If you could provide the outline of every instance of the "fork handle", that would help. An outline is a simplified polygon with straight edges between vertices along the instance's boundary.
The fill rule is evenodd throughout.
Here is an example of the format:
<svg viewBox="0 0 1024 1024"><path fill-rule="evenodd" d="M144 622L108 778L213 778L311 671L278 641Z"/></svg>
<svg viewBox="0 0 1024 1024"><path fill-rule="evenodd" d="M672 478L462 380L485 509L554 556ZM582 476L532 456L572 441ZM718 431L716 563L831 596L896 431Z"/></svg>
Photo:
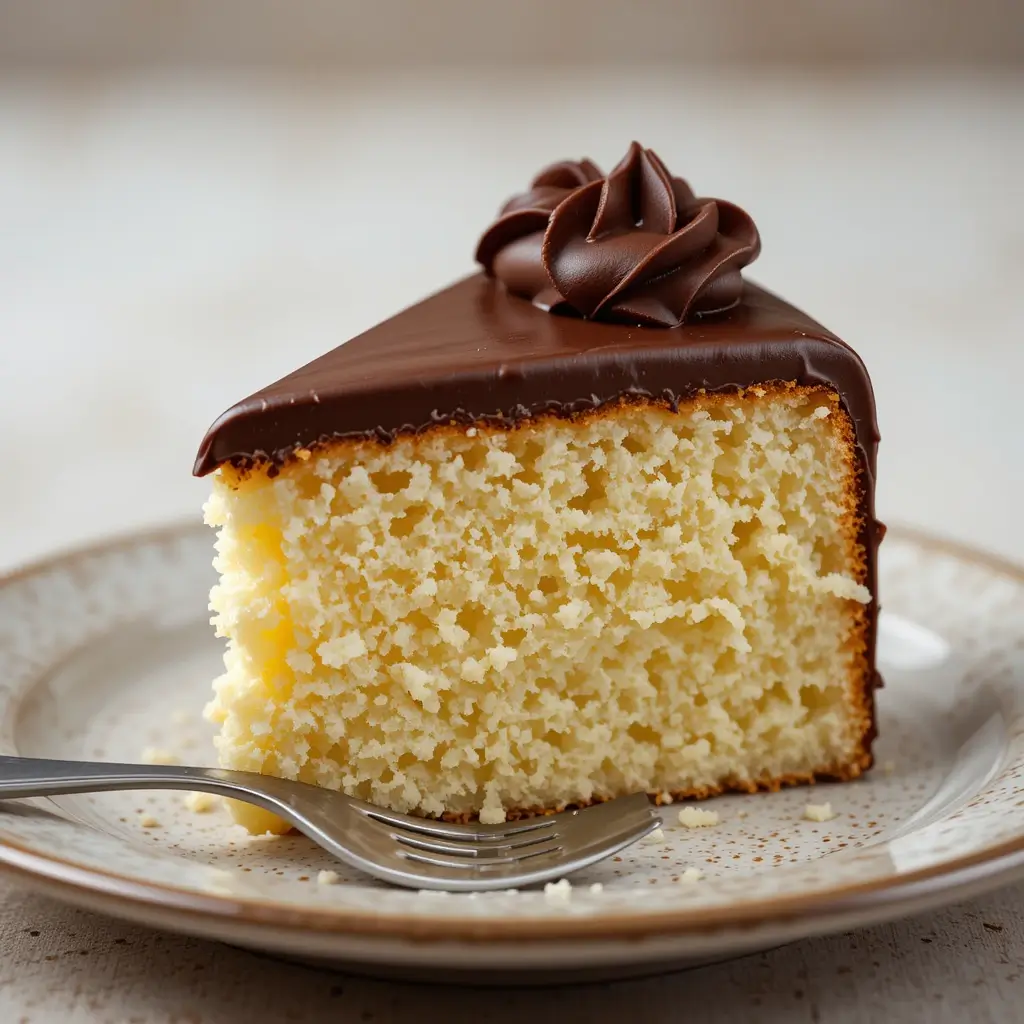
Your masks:
<svg viewBox="0 0 1024 1024"><path fill-rule="evenodd" d="M0 755L0 800L102 791L163 788L206 791L221 795L240 796L251 801L253 797L242 781L231 779L234 773L218 769L171 765L148 765L31 758Z"/></svg>

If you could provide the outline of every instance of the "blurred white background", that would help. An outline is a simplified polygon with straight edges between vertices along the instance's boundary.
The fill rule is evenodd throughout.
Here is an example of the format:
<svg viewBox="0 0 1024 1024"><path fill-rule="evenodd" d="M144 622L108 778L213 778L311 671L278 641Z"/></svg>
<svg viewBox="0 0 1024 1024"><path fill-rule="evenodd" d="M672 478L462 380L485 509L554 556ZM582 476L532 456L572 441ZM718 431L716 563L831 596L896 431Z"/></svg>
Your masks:
<svg viewBox="0 0 1024 1024"><path fill-rule="evenodd" d="M882 428L879 505L883 519L917 525L1023 559L1024 444L1020 395L1024 367L1024 5L1007 0L844 3L554 3L324 3L0 0L0 428L5 462L0 567L122 529L196 514L208 488L188 474L206 425L229 404L457 276L471 271L474 243L499 204L548 161L586 155L610 167L634 137L655 149L699 191L735 200L751 211L765 247L750 273L844 335L863 355L875 380Z"/></svg>

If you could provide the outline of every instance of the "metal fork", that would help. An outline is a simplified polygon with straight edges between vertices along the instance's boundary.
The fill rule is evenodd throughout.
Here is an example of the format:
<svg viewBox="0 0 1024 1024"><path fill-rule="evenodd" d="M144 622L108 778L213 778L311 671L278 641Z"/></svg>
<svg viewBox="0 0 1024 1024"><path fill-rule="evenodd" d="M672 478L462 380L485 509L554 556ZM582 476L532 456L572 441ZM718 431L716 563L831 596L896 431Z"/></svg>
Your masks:
<svg viewBox="0 0 1024 1024"><path fill-rule="evenodd" d="M103 763L0 756L0 800L89 792L146 789L202 791L249 802L279 816L343 862L390 883L411 888L457 891L479 891L524 886L559 878L612 855L658 827L661 820L643 792L585 808L498 825L462 825L420 818L380 808L337 792L302 783L254 773L200 767Z"/></svg>

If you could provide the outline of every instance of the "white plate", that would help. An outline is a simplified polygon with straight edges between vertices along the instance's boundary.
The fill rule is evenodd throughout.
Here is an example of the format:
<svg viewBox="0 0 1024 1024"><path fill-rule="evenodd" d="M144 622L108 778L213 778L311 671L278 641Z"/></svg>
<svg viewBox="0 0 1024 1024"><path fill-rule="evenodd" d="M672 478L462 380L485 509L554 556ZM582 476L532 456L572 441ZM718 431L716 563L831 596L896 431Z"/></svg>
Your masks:
<svg viewBox="0 0 1024 1024"><path fill-rule="evenodd" d="M249 839L220 808L204 815L186 808L181 794L106 794L7 804L0 808L0 865L32 885L80 905L150 924L272 951L402 974L449 978L559 980L596 973L603 977L663 969L766 947L804 936L878 921L968 896L1024 875L1024 570L907 532L892 530L881 549L881 587L885 607L879 648L886 686L881 693L877 768L860 782L716 799L708 805L722 817L718 827L686 830L677 824L677 808L664 808L666 841L642 843L573 879L572 900L559 904L539 892L438 896L385 888L339 866L301 836ZM213 763L209 734L199 715L220 662L220 647L207 624L206 597L211 578L211 532L189 524L54 558L0 582L0 753L137 761L147 745L172 751L185 762ZM803 818L805 804L829 801L837 816L821 824ZM699 867L705 878L693 884L677 881L686 867ZM317 884L322 869L339 870L340 885Z"/></svg>

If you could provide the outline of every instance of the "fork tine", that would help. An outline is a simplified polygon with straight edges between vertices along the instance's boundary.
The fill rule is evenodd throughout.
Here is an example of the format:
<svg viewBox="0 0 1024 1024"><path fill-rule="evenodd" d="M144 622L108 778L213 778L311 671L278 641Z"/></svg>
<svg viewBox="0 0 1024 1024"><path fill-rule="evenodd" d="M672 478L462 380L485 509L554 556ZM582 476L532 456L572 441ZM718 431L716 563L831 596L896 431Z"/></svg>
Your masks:
<svg viewBox="0 0 1024 1024"><path fill-rule="evenodd" d="M582 836L583 841L574 845L566 834L555 834L536 843L510 849L504 855L480 856L465 844L454 844L455 849L430 849L436 840L429 842L410 838L403 844L413 848L396 851L399 857L432 866L474 871L519 870L522 862L553 854L563 854L572 863L601 856L605 849L621 848L660 825L660 818L648 806L645 813L633 813L626 816L617 829L601 831L588 841L586 835ZM393 833L391 837L401 844L403 839Z"/></svg>
<svg viewBox="0 0 1024 1024"><path fill-rule="evenodd" d="M555 820L554 816L530 819L505 825L478 826L449 823L432 819L419 818L363 804L357 804L356 809L366 817L382 824L403 829L417 834L465 842L485 842L505 839L528 832L551 828Z"/></svg>
<svg viewBox="0 0 1024 1024"><path fill-rule="evenodd" d="M496 872L508 872L515 869L523 862L563 852L563 848L558 842L529 848L525 853L505 858L495 857L479 858L460 856L451 857L424 851L402 850L398 855L405 860L453 870L460 872L466 871L483 873Z"/></svg>
<svg viewBox="0 0 1024 1024"><path fill-rule="evenodd" d="M660 819L646 803L623 815L617 814L614 821L597 822L591 817L561 815L552 819L555 828L525 833L503 842L492 841L484 843L456 842L409 832L397 827L389 829L375 822L370 828L379 827L393 841L418 850L459 856L478 860L493 859L509 860L515 858L515 851L526 851L535 846L556 841L563 845L580 844L589 846L588 835L595 836L594 842L600 842L602 837L614 836L635 829L647 829L660 823Z"/></svg>
<svg viewBox="0 0 1024 1024"><path fill-rule="evenodd" d="M627 846L651 832L661 824L660 818L655 817L651 819L637 819L628 825L610 834L602 834L595 837L592 841L583 843L578 846L569 848L573 865L569 870L576 870L583 865L598 860Z"/></svg>
<svg viewBox="0 0 1024 1024"><path fill-rule="evenodd" d="M644 793L636 793L595 804L577 810L548 815L541 815L521 821L490 825L454 823L417 817L385 809L350 798L351 805L363 815L383 824L404 829L417 834L470 843L486 843L502 841L522 833L551 828L559 821L587 821L596 823L595 819L616 819L635 809L652 809L652 805Z"/></svg>
<svg viewBox="0 0 1024 1024"><path fill-rule="evenodd" d="M404 832L396 827L390 831L391 838L402 845L420 850L442 853L450 853L467 858L486 859L506 858L518 850L530 848L559 837L550 831L527 833L521 838L517 837L510 841L501 843L475 843L453 841Z"/></svg>
<svg viewBox="0 0 1024 1024"><path fill-rule="evenodd" d="M347 862L379 878L407 887L467 892L535 885L568 875L621 850L660 824L660 817L644 797L573 812L568 812L525 823L528 827L514 826L513 840L498 841L505 827L489 827L482 837L471 827L459 826L454 839L449 829L433 829L435 822L387 812L353 801L358 812L344 830L344 841L322 843ZM320 832L320 840L331 840L330 835Z"/></svg>
<svg viewBox="0 0 1024 1024"><path fill-rule="evenodd" d="M454 858L411 851L396 852L396 857L408 866L405 870L415 874L417 884L429 888L451 888L464 891L485 888L498 888L511 885L528 885L566 875L596 862L637 840L656 826L656 820L637 820L627 828L599 838L592 843L576 848L554 844L549 848L536 848L536 852L515 858L497 859Z"/></svg>

